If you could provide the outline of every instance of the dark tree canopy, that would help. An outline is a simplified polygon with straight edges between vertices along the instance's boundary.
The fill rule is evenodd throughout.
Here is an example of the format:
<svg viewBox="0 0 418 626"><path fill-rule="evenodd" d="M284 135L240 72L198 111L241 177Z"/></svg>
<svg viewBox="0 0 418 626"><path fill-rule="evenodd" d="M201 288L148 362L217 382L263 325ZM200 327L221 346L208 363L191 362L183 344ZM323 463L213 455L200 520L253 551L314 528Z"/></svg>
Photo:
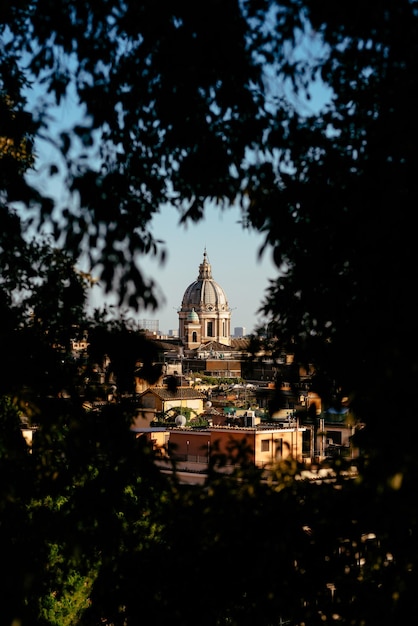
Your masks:
<svg viewBox="0 0 418 626"><path fill-rule="evenodd" d="M0 539L10 573L1 603L7 607L6 624L137 624L143 606L157 611L154 622L193 623L204 598L210 609L201 624L276 624L288 618L292 624L397 624L416 614L417 520L415 497L417 422L413 403L418 367L414 309L418 270L413 212L418 200L416 157L418 78L418 4L413 0L352 1L282 0L210 0L204 3L124 0L21 0L0 5L0 337L4 374L1 378L1 451L2 486ZM126 437L129 411L124 405L86 416L77 390L81 382L79 367L66 357L70 326L88 330L97 342L91 349L92 358L102 358L106 341L125 388L138 352L147 351L141 337L134 348L129 329L117 324L104 333L99 320L84 319L85 282L73 269L82 252L108 289L118 289L121 304L137 307L156 306L155 286L141 276L142 255L165 256L164 242L153 239L150 227L153 215L173 204L179 211L179 222L199 221L210 203L241 206L244 224L262 233L273 248L278 274L261 303L279 350L295 352L295 363L313 363L323 395L349 396L352 410L367 424L361 444L365 452L359 481L312 489L293 480L292 467L275 488L247 475L240 483L216 480L204 491L189 491L157 474L147 447ZM9 400L24 389L45 422L33 455L13 443L17 405ZM187 576L194 601L187 610L177 604L179 572ZM207 572L229 559L229 566L219 573L224 587L214 603ZM27 243L28 233L35 233L49 231L53 247ZM51 400L70 380L70 398L64 410ZM261 578L272 550L277 567ZM148 351L142 362L152 372L152 353ZM144 606L137 605L136 592L142 585ZM56 111L65 112L65 123L55 121ZM254 545L254 551L243 556L242 545ZM327 584L337 586L336 605Z"/></svg>

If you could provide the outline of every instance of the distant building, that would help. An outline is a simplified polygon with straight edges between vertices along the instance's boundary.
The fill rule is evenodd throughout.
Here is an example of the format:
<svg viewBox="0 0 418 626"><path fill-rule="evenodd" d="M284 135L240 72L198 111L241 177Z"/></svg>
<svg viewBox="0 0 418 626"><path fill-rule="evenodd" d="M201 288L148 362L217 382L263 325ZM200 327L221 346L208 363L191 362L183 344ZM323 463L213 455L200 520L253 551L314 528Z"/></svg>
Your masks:
<svg viewBox="0 0 418 626"><path fill-rule="evenodd" d="M158 335L159 333L159 320L155 320L143 319L138 321L138 326L139 328L153 334Z"/></svg>
<svg viewBox="0 0 418 626"><path fill-rule="evenodd" d="M198 390L187 387L179 387L173 392L166 387L150 387L138 395L137 400L138 404L135 418L133 424L134 427L143 426L148 426L160 415L164 414L171 409L176 409L180 414L184 408L191 409L196 415L200 415L203 411L203 404L206 398L205 394Z"/></svg>
<svg viewBox="0 0 418 626"><path fill-rule="evenodd" d="M247 460L260 468L270 468L280 461L290 458L296 459L300 462L309 457L309 451L304 452L304 436L308 429L295 425L255 424L240 427L220 426L212 426L196 429L188 427L172 428L159 432L160 443L155 435L151 440L154 429L148 429L135 424L130 428L138 436L145 435L152 441L156 450L163 444L168 447L171 457L178 462L184 462L187 468L203 471L207 469L211 455L225 455L226 463L223 471L229 471L244 460L239 456L240 450L245 450L248 456Z"/></svg>
<svg viewBox="0 0 418 626"><path fill-rule="evenodd" d="M236 338L243 337L246 335L246 328L244 327L235 327L234 330L234 335L232 335Z"/></svg>
<svg viewBox="0 0 418 626"><path fill-rule="evenodd" d="M225 346L231 346L231 312L226 295L223 289L212 277L212 269L205 249L203 260L199 267L198 278L188 286L184 293L179 313L179 332L180 338L186 350L193 350L208 342L216 342Z"/></svg>

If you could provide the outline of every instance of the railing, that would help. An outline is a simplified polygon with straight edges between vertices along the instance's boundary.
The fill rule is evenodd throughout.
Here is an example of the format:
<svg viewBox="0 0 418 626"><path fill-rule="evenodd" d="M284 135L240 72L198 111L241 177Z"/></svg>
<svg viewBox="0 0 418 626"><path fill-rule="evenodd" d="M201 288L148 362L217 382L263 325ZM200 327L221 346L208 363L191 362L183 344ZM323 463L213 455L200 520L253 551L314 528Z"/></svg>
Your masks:
<svg viewBox="0 0 418 626"><path fill-rule="evenodd" d="M171 454L170 457L173 461L178 462L184 462L202 464L208 464L208 454L203 455L183 454Z"/></svg>

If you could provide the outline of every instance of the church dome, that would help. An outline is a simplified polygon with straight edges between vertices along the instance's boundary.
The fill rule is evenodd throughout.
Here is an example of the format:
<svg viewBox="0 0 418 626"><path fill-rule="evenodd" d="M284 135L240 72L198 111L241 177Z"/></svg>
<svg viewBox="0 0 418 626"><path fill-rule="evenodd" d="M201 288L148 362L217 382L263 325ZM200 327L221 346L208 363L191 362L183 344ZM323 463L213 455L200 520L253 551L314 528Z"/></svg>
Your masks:
<svg viewBox="0 0 418 626"><path fill-rule="evenodd" d="M225 292L222 288L212 277L211 267L205 250L203 261L200 265L198 278L188 286L184 293L181 309L184 311L229 311L228 303Z"/></svg>
<svg viewBox="0 0 418 626"><path fill-rule="evenodd" d="M215 342L227 346L231 346L231 313L225 293L221 286L212 278L212 271L205 249L202 263L199 266L199 273L197 279L187 287L184 293L181 306L178 312L179 318L179 336L186 349L195 350L201 345Z"/></svg>

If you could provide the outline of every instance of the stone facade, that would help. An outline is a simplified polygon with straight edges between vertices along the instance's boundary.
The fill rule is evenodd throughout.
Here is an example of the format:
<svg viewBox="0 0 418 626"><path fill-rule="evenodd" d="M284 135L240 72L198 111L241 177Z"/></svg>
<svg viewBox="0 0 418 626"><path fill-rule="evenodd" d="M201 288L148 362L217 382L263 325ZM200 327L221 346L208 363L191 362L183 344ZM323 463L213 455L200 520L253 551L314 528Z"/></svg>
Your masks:
<svg viewBox="0 0 418 626"><path fill-rule="evenodd" d="M231 346L231 312L225 292L212 277L212 269L205 249L203 260L199 267L199 272L197 280L190 284L185 291L179 313L179 332L180 338L186 350L195 350L202 344L212 341L216 341L225 346Z"/></svg>

